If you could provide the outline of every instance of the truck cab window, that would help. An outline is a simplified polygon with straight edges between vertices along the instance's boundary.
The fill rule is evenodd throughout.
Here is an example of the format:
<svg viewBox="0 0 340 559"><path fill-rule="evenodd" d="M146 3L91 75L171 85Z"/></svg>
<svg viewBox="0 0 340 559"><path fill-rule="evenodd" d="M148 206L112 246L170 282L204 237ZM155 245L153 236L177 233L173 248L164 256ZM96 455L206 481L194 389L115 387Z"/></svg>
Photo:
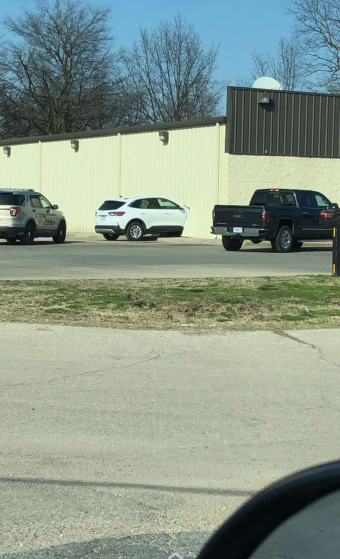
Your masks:
<svg viewBox="0 0 340 559"><path fill-rule="evenodd" d="M315 207L315 203L313 198L314 198L311 192L298 192L297 195L300 207L305 208L310 208Z"/></svg>
<svg viewBox="0 0 340 559"><path fill-rule="evenodd" d="M281 196L281 202L282 206L290 206L295 207L296 205L295 198L293 194L287 193L283 193Z"/></svg>
<svg viewBox="0 0 340 559"><path fill-rule="evenodd" d="M253 196L251 200L250 205L267 205L268 203L268 192L258 191L256 191Z"/></svg>
<svg viewBox="0 0 340 559"><path fill-rule="evenodd" d="M331 204L330 205L330 201L319 193L315 193L315 197L317 206L320 208L324 208L329 209Z"/></svg>
<svg viewBox="0 0 340 559"><path fill-rule="evenodd" d="M281 197L279 193L270 193L268 197L268 206L280 206L281 204Z"/></svg>

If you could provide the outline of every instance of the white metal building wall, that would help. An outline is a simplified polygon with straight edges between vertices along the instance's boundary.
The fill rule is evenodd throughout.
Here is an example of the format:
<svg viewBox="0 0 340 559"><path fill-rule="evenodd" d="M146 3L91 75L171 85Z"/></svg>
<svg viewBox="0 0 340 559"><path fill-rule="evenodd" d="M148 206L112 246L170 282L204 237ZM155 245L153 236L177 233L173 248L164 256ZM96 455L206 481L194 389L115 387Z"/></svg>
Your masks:
<svg viewBox="0 0 340 559"><path fill-rule="evenodd" d="M106 198L143 194L159 194L189 206L191 210L184 235L205 238L210 238L211 214L213 206L218 202L227 202L226 173L224 167L228 160L224 152L225 125L216 124L215 126L173 129L169 130L169 141L166 146L160 141L158 131L80 139L78 153L71 148L70 140L52 141L30 144L13 145L10 158L0 154L0 187L13 187L34 188L41 191L51 202L59 205L66 215L69 231L86 233L94 232L94 213Z"/></svg>
<svg viewBox="0 0 340 559"><path fill-rule="evenodd" d="M225 154L225 123L217 125L175 129L169 130L169 144L164 146L159 140L159 131L80 139L78 153L71 149L70 140L52 141L12 145L10 158L0 152L0 187L16 187L33 188L41 191L54 203L58 204L67 217L69 232L94 233L94 213L105 198L143 194L159 194L191 207L190 215L184 235L210 239L211 211L216 203L231 203L248 204L254 190L258 188L312 188L324 192L332 201L340 203L340 159L234 155Z"/></svg>

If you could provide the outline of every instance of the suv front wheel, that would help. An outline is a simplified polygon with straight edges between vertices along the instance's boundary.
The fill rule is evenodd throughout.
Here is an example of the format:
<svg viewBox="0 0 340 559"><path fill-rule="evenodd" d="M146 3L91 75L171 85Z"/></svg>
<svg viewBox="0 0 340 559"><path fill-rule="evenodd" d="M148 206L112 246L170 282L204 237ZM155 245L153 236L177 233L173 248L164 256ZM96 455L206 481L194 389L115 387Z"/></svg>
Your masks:
<svg viewBox="0 0 340 559"><path fill-rule="evenodd" d="M66 224L65 222L61 222L58 227L58 228L57 232L55 236L53 236L53 241L58 244L63 244L66 238Z"/></svg>

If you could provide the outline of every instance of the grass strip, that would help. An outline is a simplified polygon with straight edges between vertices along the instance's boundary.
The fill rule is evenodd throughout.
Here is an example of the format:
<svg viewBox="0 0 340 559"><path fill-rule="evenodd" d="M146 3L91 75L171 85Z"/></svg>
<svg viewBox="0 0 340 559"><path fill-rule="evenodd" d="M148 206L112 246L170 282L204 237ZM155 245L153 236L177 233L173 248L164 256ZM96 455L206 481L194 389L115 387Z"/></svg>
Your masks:
<svg viewBox="0 0 340 559"><path fill-rule="evenodd" d="M107 327L112 328L190 330L260 330L340 327L340 279L329 276L301 276L295 277L233 278L210 279L83 280L33 281L0 281L1 308L0 322L12 322Z"/></svg>

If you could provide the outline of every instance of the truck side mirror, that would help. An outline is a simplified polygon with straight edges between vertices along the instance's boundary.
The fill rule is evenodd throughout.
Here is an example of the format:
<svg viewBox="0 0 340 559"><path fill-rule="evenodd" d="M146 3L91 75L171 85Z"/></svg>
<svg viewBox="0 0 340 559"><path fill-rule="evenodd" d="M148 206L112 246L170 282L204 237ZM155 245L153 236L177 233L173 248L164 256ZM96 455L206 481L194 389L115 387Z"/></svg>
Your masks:
<svg viewBox="0 0 340 559"><path fill-rule="evenodd" d="M336 203L332 203L331 205L331 209L338 209L339 207L340 206Z"/></svg>

